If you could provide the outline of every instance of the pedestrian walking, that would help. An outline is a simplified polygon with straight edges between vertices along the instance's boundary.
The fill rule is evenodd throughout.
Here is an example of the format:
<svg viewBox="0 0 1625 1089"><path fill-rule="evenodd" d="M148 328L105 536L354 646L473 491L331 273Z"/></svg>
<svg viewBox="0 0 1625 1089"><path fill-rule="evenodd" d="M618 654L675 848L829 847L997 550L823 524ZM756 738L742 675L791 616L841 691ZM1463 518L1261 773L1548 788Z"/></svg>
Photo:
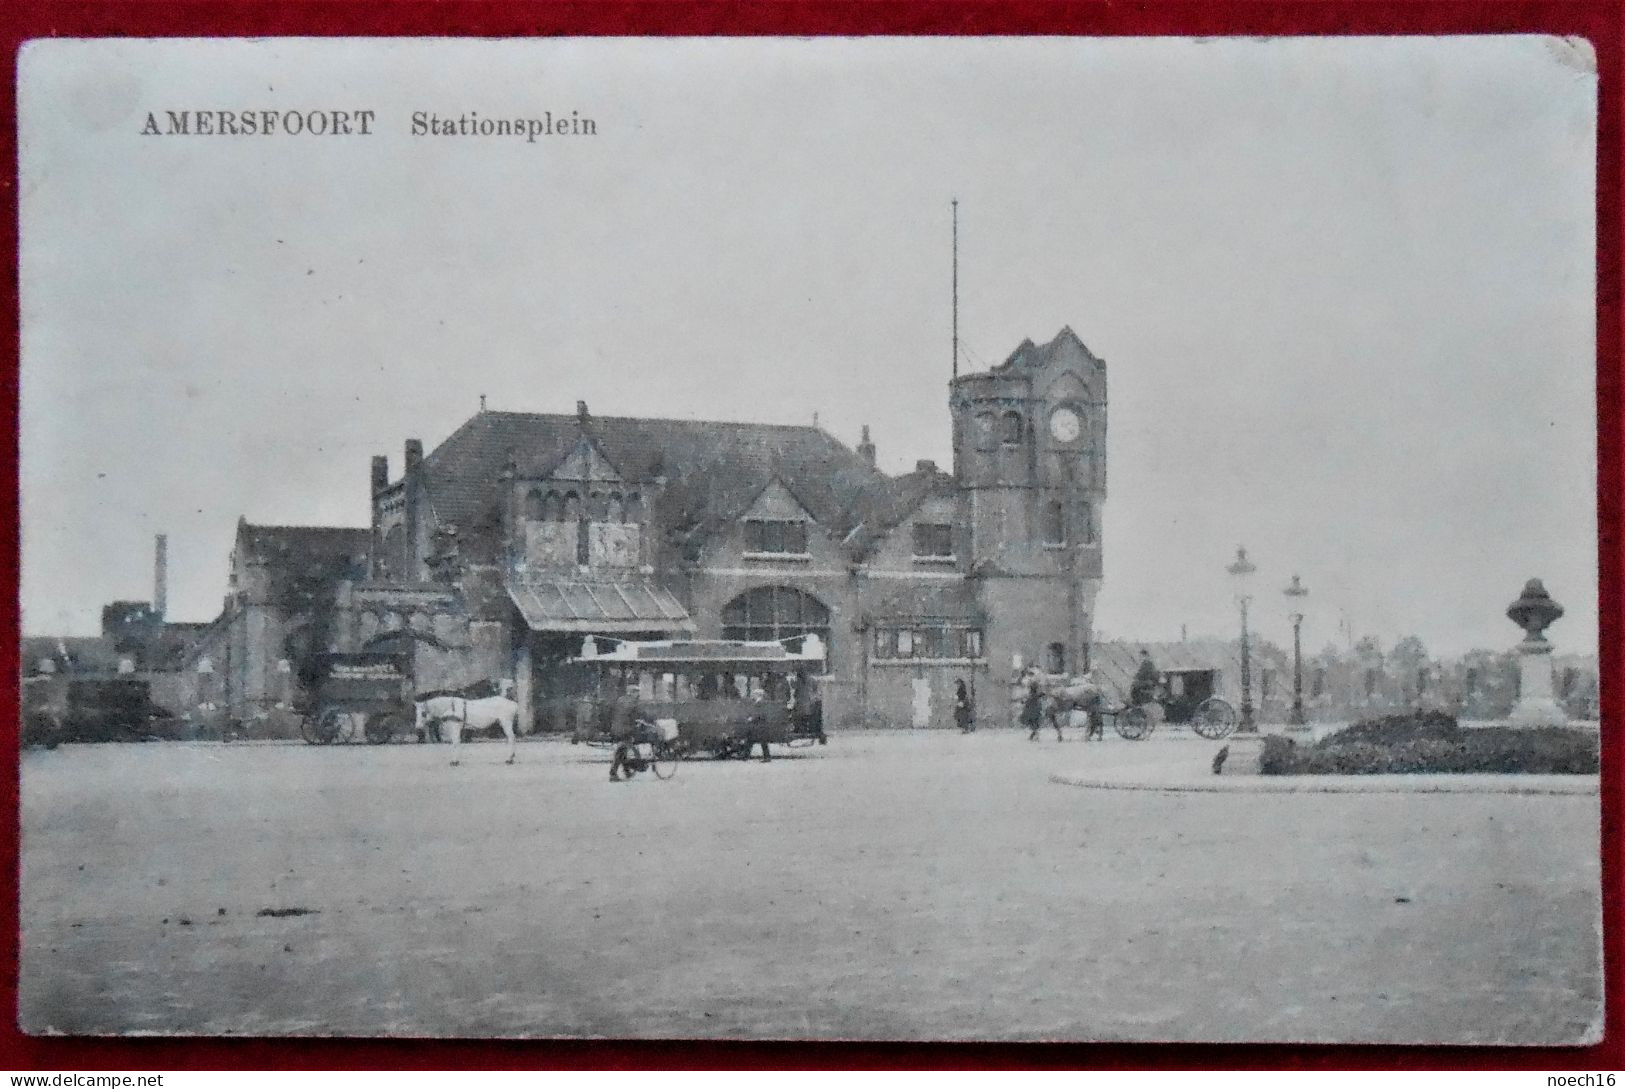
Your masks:
<svg viewBox="0 0 1625 1089"><path fill-rule="evenodd" d="M1036 741L1043 721L1042 706L1042 696L1037 679L1029 680L1028 688L1020 715L1020 722L1029 728L1029 741Z"/></svg>
<svg viewBox="0 0 1625 1089"><path fill-rule="evenodd" d="M962 733L974 732L975 728L973 703L965 679L956 679L956 691L954 709L955 724L961 729Z"/></svg>

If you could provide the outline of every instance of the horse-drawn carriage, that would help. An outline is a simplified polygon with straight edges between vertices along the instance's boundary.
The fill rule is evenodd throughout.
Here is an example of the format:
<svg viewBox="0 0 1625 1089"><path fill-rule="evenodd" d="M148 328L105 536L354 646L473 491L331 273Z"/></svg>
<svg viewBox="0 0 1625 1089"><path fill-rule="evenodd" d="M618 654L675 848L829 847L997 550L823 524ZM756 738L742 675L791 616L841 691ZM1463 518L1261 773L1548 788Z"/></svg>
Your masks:
<svg viewBox="0 0 1625 1089"><path fill-rule="evenodd" d="M1154 689L1122 705L1112 705L1103 690L1084 678L1052 677L1033 671L1028 674L1025 684L1036 687L1041 696L1044 721L1058 730L1074 711L1099 723L1110 718L1116 732L1126 740L1145 740L1161 722L1184 722L1203 739L1220 740L1236 729L1237 715L1233 706L1218 696L1209 696L1185 707L1170 693L1166 677L1159 680Z"/></svg>
<svg viewBox="0 0 1625 1089"><path fill-rule="evenodd" d="M365 652L361 653L326 653L315 656L308 696L301 707L301 734L308 743L322 745L352 741L360 736L373 745L386 743L398 732L410 728L415 720L411 659L404 654Z"/></svg>
<svg viewBox="0 0 1625 1089"><path fill-rule="evenodd" d="M588 637L581 655L565 662L565 669L574 673L579 692L571 742L614 747L646 734L678 756L708 753L720 758L748 756L757 745L794 746L826 743L815 677L824 671L824 647L816 635L809 635L773 642L706 640L636 642L604 640L612 648L599 652L600 637Z"/></svg>

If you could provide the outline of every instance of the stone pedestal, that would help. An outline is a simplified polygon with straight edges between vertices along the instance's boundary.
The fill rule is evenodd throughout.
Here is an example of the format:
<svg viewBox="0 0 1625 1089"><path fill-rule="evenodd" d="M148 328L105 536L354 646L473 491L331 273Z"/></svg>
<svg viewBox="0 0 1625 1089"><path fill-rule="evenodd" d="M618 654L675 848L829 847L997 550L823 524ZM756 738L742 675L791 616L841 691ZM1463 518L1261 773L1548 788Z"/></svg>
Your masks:
<svg viewBox="0 0 1625 1089"><path fill-rule="evenodd" d="M1228 756L1218 772L1222 775L1259 775L1264 743L1263 735L1256 733L1239 733L1233 735L1227 740Z"/></svg>
<svg viewBox="0 0 1625 1089"><path fill-rule="evenodd" d="M1518 700L1511 713L1509 720L1512 725L1531 726L1564 725L1567 721L1567 716L1555 699L1551 658L1552 646L1543 639L1528 639L1519 644L1520 687Z"/></svg>
<svg viewBox="0 0 1625 1089"><path fill-rule="evenodd" d="M1562 606L1552 599L1539 578L1527 581L1521 596L1507 608L1507 617L1524 629L1526 637L1519 645L1520 665L1520 695L1510 715L1511 724L1521 726L1564 725L1566 716L1554 698L1550 643L1544 638L1544 630L1564 613Z"/></svg>

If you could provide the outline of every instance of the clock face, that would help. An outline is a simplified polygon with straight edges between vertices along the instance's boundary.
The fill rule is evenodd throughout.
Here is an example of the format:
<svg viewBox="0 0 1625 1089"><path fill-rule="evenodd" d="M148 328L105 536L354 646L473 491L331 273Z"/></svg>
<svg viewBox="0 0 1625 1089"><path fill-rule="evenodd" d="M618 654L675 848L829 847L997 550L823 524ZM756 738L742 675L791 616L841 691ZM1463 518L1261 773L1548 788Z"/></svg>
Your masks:
<svg viewBox="0 0 1625 1089"><path fill-rule="evenodd" d="M1077 413L1072 409L1063 407L1056 410L1050 417L1049 426L1052 435L1058 442L1067 443L1076 441L1082 430L1081 421Z"/></svg>

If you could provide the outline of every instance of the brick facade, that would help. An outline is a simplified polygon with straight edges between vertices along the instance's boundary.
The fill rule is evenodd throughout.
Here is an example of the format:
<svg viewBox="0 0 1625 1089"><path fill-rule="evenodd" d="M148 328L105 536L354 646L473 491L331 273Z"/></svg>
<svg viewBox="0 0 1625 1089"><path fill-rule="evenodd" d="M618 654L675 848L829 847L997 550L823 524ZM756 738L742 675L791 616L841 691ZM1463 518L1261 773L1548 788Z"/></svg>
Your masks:
<svg viewBox="0 0 1625 1089"><path fill-rule="evenodd" d="M1106 367L1066 328L1045 346L1024 342L1001 366L951 382L948 411L955 452L951 473L927 462L896 478L877 471L868 437L853 450L818 428L593 416L582 403L573 416L480 411L430 453L408 439L401 478L391 481L387 458L370 462L371 525L356 531L240 526L231 598L217 638L234 717L288 698L278 664L302 639L321 638L330 650L359 650L394 632L414 650L419 687L448 687L483 679L515 679L526 731L565 729L570 695L558 665L590 634L618 637L778 638L816 631L829 646L828 671L819 684L829 727L950 727L956 680L974 689L979 720L1003 724L1008 715L1008 681L1020 663L1080 670L1086 661L1102 567L1099 528L1105 492ZM325 615L308 600L319 587L331 605Z"/></svg>

